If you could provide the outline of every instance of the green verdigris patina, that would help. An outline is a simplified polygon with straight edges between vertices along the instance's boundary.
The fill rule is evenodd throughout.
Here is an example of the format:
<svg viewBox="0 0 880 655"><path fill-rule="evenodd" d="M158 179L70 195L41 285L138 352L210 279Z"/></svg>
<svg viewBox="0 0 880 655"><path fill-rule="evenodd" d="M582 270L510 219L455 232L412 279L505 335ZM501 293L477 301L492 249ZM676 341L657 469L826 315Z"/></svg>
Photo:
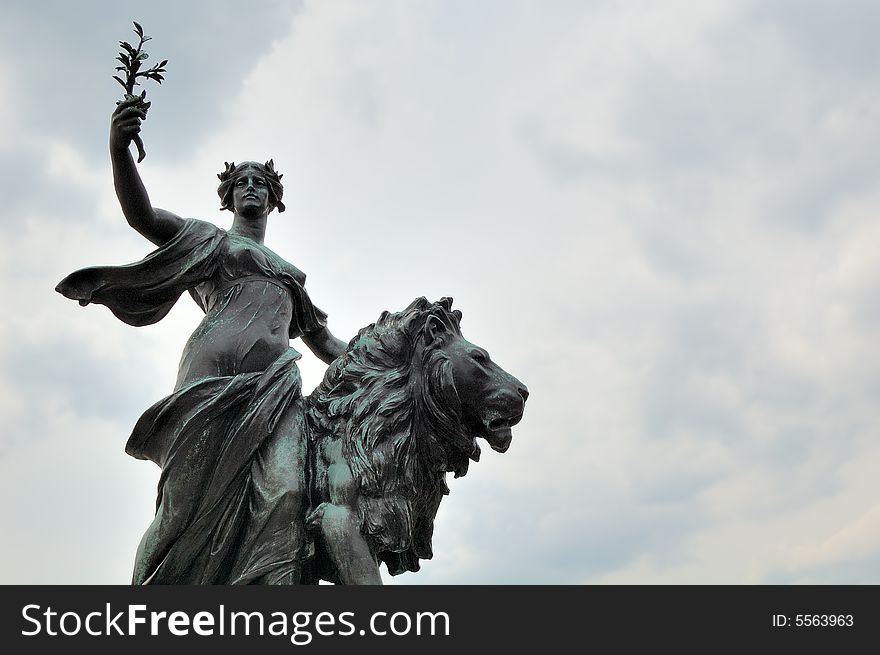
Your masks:
<svg viewBox="0 0 880 655"><path fill-rule="evenodd" d="M528 393L522 384L491 361L487 352L462 338L460 316L447 297L433 304L421 297L400 313L385 313L346 345L327 329L327 315L313 304L305 288L305 274L263 245L267 221L272 210L284 211L283 187L273 162L226 163L218 190L222 207L234 213L230 230L153 207L128 147L138 137L146 109L137 95L119 103L111 118L110 149L116 195L129 225L159 247L142 261L127 266L86 268L70 275L56 287L60 293L83 304L105 304L122 321L139 327L160 321L184 292L189 293L206 314L185 345L173 393L150 407L137 422L125 449L132 456L153 461L162 468L155 516L138 548L133 577L134 584L314 584L321 579L348 584L380 584L379 563L385 562L391 574L419 570L419 559L430 558L434 515L447 488L445 474L465 475L469 461L479 459L478 436L502 453L510 445L511 429L521 418ZM312 396L303 398L296 361L301 355L289 345L297 337L330 368Z"/></svg>
<svg viewBox="0 0 880 655"><path fill-rule="evenodd" d="M361 330L341 357L331 364L322 382L307 399L306 405L312 445L310 449L312 510L307 525L319 531L318 549L309 572L310 580L322 579L349 584L380 584L378 563L384 562L391 574L419 570L419 560L432 557L433 522L442 497L447 494L446 472L462 477L481 452L475 438L483 437L495 451L505 452L511 443L511 427L520 421L528 393L524 385L493 362L485 350L467 341L460 332L461 313L451 308L451 297L432 304L420 297L401 313L384 312L377 322Z"/></svg>

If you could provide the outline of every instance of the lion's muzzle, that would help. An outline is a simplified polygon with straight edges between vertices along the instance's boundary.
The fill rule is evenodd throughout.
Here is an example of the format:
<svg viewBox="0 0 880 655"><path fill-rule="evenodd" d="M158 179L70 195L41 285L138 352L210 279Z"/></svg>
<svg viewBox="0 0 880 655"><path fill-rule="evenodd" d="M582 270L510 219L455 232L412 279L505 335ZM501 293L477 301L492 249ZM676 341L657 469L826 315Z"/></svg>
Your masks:
<svg viewBox="0 0 880 655"><path fill-rule="evenodd" d="M497 394L490 402L491 410L484 419L485 432L483 436L492 449L500 453L507 452L512 440L512 427L519 423L523 417L525 401L528 397L528 389L517 380L515 385L511 385L513 389L507 388Z"/></svg>

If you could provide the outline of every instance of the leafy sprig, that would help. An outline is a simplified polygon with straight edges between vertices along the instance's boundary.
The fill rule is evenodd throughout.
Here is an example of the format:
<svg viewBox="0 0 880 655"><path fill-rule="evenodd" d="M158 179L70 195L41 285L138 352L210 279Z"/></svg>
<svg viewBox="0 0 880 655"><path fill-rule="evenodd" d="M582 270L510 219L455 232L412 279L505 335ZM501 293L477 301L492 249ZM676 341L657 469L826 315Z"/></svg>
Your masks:
<svg viewBox="0 0 880 655"><path fill-rule="evenodd" d="M147 60L149 55L143 48L144 44L152 38L144 34L142 26L133 20L134 30L139 39L137 47L125 41L119 41L121 51L116 58L122 65L115 67L116 71L124 75L125 79L116 74L112 76L125 90L125 99L117 103L138 99L132 106L137 106L145 117L151 103L146 101L146 90L142 90L139 95L135 95L134 90L135 86L140 86L139 79L151 79L161 84L164 79L165 67L169 60L163 60L149 68L143 68L143 62ZM137 133L132 139L138 150L138 162L142 161L146 155L141 137Z"/></svg>
<svg viewBox="0 0 880 655"><path fill-rule="evenodd" d="M164 79L165 67L168 62L167 58L149 68L142 70L143 62L148 59L148 53L142 49L144 44L153 38L143 34L143 29L139 23L133 21L134 31L139 38L137 48L125 41L119 41L121 51L116 58L121 64L114 69L125 75L125 81L118 75L112 76L125 90L126 96L130 97L134 96L134 86L140 86L138 79L151 79L161 84ZM145 98L145 90L140 95Z"/></svg>

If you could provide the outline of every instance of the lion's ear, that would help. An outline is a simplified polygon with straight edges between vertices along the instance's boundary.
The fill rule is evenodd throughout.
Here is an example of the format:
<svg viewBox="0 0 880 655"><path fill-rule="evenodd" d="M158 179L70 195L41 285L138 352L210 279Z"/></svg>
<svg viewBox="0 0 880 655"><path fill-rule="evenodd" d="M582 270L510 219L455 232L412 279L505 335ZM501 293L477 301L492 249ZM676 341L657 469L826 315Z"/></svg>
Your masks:
<svg viewBox="0 0 880 655"><path fill-rule="evenodd" d="M425 342L429 344L438 340L442 341L448 332L448 329L446 325L440 318L435 315L429 315L426 321L424 330Z"/></svg>

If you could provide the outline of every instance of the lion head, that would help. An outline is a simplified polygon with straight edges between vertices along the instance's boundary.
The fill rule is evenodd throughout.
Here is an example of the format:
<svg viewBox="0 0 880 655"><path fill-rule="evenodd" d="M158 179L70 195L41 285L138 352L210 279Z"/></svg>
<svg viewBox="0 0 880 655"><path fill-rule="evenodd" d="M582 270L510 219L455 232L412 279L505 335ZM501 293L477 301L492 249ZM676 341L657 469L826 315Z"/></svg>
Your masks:
<svg viewBox="0 0 880 655"><path fill-rule="evenodd" d="M359 487L358 509L362 520L361 530L380 560L385 561L391 574L419 570L419 559L430 559L433 521L442 496L448 493L444 474L465 475L470 461L478 461L480 453L476 438L484 438L495 451L505 452L511 443L511 427L520 421L528 393L524 385L493 362L485 350L465 340L460 331L461 312L452 309L451 297L432 303L420 297L399 313L383 312L378 321L361 330L349 344L347 351L330 366L322 382L309 398L309 415L313 438L340 440L343 455Z"/></svg>

